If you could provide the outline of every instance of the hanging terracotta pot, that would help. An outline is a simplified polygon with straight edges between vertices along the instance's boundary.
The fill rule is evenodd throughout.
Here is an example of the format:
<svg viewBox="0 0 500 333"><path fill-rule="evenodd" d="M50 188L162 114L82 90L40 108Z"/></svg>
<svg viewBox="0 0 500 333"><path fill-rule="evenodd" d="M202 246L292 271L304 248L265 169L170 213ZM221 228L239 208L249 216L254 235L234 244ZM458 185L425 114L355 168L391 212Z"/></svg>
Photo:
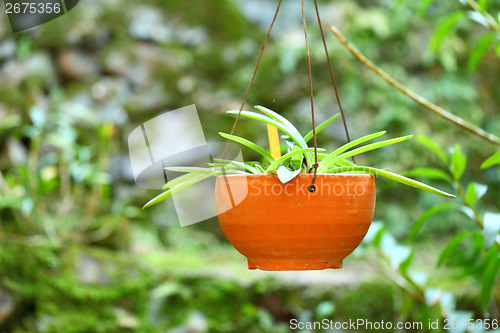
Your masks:
<svg viewBox="0 0 500 333"><path fill-rule="evenodd" d="M248 258L248 269L275 270L319 270L329 268L341 268L343 259L355 250L366 234L373 219L376 195L374 176L365 174L317 174L314 193L309 192L308 188L312 180L313 174L301 174L286 184L281 183L276 175L266 174L258 175L236 175L218 176L216 183L216 200L219 223L229 242L241 253Z"/></svg>

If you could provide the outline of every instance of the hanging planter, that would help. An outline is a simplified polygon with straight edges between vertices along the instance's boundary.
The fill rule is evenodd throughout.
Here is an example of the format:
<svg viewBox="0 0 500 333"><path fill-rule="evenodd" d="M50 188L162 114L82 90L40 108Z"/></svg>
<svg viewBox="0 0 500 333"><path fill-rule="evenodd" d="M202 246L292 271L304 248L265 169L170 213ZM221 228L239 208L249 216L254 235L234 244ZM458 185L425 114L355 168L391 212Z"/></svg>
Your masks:
<svg viewBox="0 0 500 333"><path fill-rule="evenodd" d="M373 218L375 205L375 176L383 177L413 187L447 197L455 197L453 195L390 171L356 164L355 155L367 152L410 139L412 135L375 142L372 141L384 135L385 131L373 133L351 141L335 81L326 45L324 44L333 86L341 113L316 126L315 120L311 67L303 0L302 14L307 53L312 123L312 130L303 136L294 125L280 114L261 106L255 107L259 112L242 111L281 4L280 1L240 109L227 112L236 117L231 133L219 133L222 137L254 151L262 156L261 161L247 162L235 162L225 158L215 159L204 168L196 167L167 167L168 171L186 173L168 182L165 191L147 203L145 207L151 206L211 176L217 177L215 193L217 210L220 225L227 238L236 249L248 258L248 267L252 269L273 270L313 270L342 267L342 262L360 243L366 234ZM317 146L317 134L342 115L347 138L347 143L328 153ZM250 140L234 135L237 123L242 118L247 118L267 125L270 149L265 149ZM283 156L278 131L284 135L286 143L286 152ZM317 4L315 0L316 11L323 41L324 37Z"/></svg>
<svg viewBox="0 0 500 333"><path fill-rule="evenodd" d="M216 203L220 212L218 216L220 225L230 243L241 253L248 258L248 269L275 270L316 270L330 268L341 268L343 259L351 253L360 243L366 234L373 218L376 197L374 176L363 174L325 174L317 175L315 192L309 192L308 188L312 180L313 174L302 174L284 185L276 175L250 175L238 175L218 176L216 184ZM235 196L246 195L245 199L231 210L226 207L231 204L228 196L227 184Z"/></svg>
<svg viewBox="0 0 500 333"><path fill-rule="evenodd" d="M168 171L186 173L167 183L167 190L148 202L145 207L151 206L211 176L217 177L215 192L219 222L227 238L236 249L248 258L248 267L252 269L273 270L309 270L342 267L342 260L358 246L367 232L373 217L375 204L375 174L416 188L447 197L455 196L417 181L389 171L356 164L348 160L357 155L410 139L412 135L370 143L366 143L384 135L386 131L370 134L354 140L326 154L325 149L308 147L308 142L314 138L313 130L303 136L289 121L274 111L258 106L260 113L247 111L229 111L228 114L238 114L243 117L273 126L288 136L286 153L282 156L272 156L269 151L242 137L220 132L222 137L251 149L262 156L262 161L238 162L217 158L205 168L195 167L167 167ZM318 134L340 116L335 115L318 126L314 132ZM275 147L274 151L281 155L280 147ZM277 142L272 137L269 142Z"/></svg>

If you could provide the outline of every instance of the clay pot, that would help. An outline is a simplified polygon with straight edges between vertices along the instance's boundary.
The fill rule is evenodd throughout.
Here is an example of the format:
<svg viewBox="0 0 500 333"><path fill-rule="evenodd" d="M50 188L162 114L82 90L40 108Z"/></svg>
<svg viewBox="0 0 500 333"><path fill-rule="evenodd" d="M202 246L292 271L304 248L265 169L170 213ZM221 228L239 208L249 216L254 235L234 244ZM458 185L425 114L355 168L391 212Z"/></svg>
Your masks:
<svg viewBox="0 0 500 333"><path fill-rule="evenodd" d="M307 189L311 182L313 174L301 174L286 184L281 183L276 175L236 175L218 176L216 183L216 200L219 223L229 242L241 253L248 258L248 269L275 270L319 270L329 268L341 268L343 259L355 250L366 234L373 219L376 195L374 176L363 174L317 174L315 192L311 193Z"/></svg>

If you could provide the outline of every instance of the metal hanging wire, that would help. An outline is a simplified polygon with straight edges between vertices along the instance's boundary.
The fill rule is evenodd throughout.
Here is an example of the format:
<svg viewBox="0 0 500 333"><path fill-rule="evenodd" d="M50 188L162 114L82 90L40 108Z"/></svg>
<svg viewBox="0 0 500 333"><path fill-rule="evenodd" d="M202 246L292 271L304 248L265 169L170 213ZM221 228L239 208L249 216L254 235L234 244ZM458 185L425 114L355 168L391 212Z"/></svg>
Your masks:
<svg viewBox="0 0 500 333"><path fill-rule="evenodd" d="M312 69L309 45L309 41L307 31L307 25L305 13L305 1L302 0L302 19L303 23L307 57L308 68L309 86L311 106L311 112L314 147L314 163L308 171L310 172L314 169L314 175L311 183L307 189L311 192L315 192L315 181L317 176L318 162L316 129L314 103L314 98L312 76ZM333 70L329 54L323 29L317 0L314 0L315 9L327 60L332 83L335 93L337 102L342 116L344 128L346 133L347 141L351 141L344 111L341 102L340 97ZM231 135L233 135L235 131L240 118L251 88L255 79L261 60L279 13L280 8L283 0L279 0L276 11L261 49L253 74L249 83L239 111L232 128ZM228 145L226 145L224 156L226 155ZM355 162L354 156L352 157L354 164Z"/></svg>

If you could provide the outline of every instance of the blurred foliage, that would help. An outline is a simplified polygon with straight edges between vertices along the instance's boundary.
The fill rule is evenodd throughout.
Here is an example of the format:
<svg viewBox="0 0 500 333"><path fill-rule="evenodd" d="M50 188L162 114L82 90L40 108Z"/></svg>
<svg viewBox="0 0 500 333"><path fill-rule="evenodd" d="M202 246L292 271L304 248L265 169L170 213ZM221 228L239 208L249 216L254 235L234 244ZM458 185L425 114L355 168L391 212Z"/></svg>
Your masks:
<svg viewBox="0 0 500 333"><path fill-rule="evenodd" d="M216 220L180 229L170 202L145 212L139 209L154 192L139 189L132 179L126 139L133 129L164 111L196 103L207 137L215 139L219 131L229 131L233 120L223 112L239 107L276 4L271 0L116 1L86 0L63 17L26 32L11 34L5 14L0 16L0 302L0 332L286 332L290 318L304 320L364 318L373 320L422 320L449 316L454 311L466 311L475 318L498 317L498 249L488 245L498 232L499 169L492 157L491 168L481 169L480 165L498 149L434 116L399 93L355 61L332 36L326 35L351 133L355 137L387 129L395 136L413 134L429 137L443 153L437 155L419 141L371 154L366 163L397 171L434 165L438 169L414 171L439 186L445 185L463 198L453 203L379 180L376 220L385 221L379 238L390 239L391 251L402 258L370 255L382 245L366 241L368 248L348 262L386 267L381 271L420 288L425 274L424 299L381 275L355 272L354 285L336 281L316 286L311 275L302 275L306 282L285 282L280 274L273 279L258 272L249 281L243 258L227 245ZM498 30L484 19L486 11L498 22L499 0L479 1L480 15L464 1L393 0L319 1L324 22L334 24L375 63L422 95L492 133L499 133L500 78ZM307 68L300 15L300 1L285 1L248 101L281 112L307 134L311 126L308 98ZM313 6L308 5L308 12L317 115L323 121L337 112L318 28L314 26ZM266 147L265 128L240 122L236 133ZM344 143L345 137L340 123L324 131L319 145L329 148ZM400 261L409 250L413 262ZM441 266L434 266L443 252ZM245 151L247 160L257 159Z"/></svg>

